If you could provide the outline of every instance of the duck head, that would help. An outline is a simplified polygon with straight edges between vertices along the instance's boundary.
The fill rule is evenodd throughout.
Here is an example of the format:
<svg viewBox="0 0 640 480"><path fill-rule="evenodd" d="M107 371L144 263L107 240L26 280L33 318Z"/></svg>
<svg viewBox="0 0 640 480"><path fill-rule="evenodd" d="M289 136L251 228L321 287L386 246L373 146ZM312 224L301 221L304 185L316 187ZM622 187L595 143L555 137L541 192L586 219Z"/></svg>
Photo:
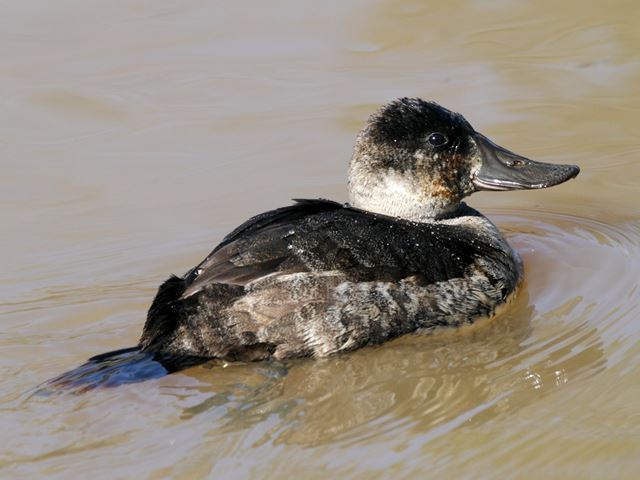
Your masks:
<svg viewBox="0 0 640 480"><path fill-rule="evenodd" d="M572 165L561 165L538 162L525 158L497 145L474 129L463 116L434 103L415 98L403 98L385 105L371 117L357 139L349 170L349 187L350 203L356 208L415 221L427 221L448 215L455 211L464 197L478 190L512 190L545 188L565 182L579 174L579 167Z"/></svg>

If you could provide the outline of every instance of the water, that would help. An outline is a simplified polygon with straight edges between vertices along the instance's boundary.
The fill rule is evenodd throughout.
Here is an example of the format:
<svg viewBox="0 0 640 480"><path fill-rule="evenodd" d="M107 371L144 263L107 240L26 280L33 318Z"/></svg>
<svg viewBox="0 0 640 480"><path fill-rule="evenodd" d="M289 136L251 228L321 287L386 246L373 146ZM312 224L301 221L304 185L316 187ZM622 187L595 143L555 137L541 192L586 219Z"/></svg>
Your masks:
<svg viewBox="0 0 640 480"><path fill-rule="evenodd" d="M601 3L536 1L521 5L498 1L434 2L241 2L172 1L84 2L6 1L1 18L0 217L2 221L0 371L0 475L4 478L248 478L425 478L531 477L634 478L640 466L640 296L639 117L640 105L640 5L624 1ZM514 305L495 321L463 331L425 337L405 337L385 345L326 360L271 364L202 366L148 382L84 394L26 399L29 389L103 351L135 345L156 286L171 272L182 273L201 259L225 233L252 214L286 204L290 198L325 197L345 201L345 172L354 137L369 113L392 98L406 95L428 97L464 114L473 125L505 147L538 160L580 164L583 172L576 180L547 191L477 194L469 202L493 218L524 258L527 283Z"/></svg>

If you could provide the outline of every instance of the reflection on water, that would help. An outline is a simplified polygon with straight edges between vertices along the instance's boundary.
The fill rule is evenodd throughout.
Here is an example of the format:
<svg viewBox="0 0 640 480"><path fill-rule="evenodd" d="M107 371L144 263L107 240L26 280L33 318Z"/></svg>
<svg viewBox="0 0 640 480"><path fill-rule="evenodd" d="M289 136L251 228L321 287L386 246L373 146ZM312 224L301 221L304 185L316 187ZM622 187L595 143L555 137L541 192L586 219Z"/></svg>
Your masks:
<svg viewBox="0 0 640 480"><path fill-rule="evenodd" d="M640 108L640 37L635 24L640 5L624 1L603 4L491 1L421 2L410 0L327 2L322 9L303 2L230 4L138 0L97 5L60 0L43 3L9 1L0 22L0 47L5 69L0 81L2 94L0 206L3 228L0 354L0 476L8 478L134 478L381 478L468 477L633 478L640 467L640 368L639 284L640 241L638 112ZM400 338L388 344L329 359L259 364L212 364L142 383L77 395L25 398L31 388L101 352L135 345L155 288L171 272L180 274L203 257L217 240L249 215L308 196L345 200L345 170L354 138L367 115L390 98L407 95L426 96L464 114L477 128L507 147L538 160L580 164L583 173L574 181L548 191L474 195L469 201L497 223L524 258L527 281L513 305L494 320L462 331Z"/></svg>

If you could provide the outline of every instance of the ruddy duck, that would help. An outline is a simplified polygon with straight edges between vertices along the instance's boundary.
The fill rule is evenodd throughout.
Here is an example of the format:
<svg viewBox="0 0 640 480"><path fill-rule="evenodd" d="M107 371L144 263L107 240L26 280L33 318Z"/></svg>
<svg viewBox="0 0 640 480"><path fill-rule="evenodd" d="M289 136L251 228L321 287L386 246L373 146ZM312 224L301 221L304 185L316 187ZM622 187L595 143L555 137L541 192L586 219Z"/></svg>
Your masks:
<svg viewBox="0 0 640 480"><path fill-rule="evenodd" d="M138 347L95 356L84 365L53 380L53 384L104 384L105 377L118 384L159 375L212 359L251 361L303 357L322 357L380 343L403 334L463 325L492 314L516 289L522 277L521 261L490 220L461 201L477 190L508 190L546 188L571 179L579 173L578 166L538 163L504 149L476 131L463 117L434 103L415 98L402 98L386 105L372 115L357 139L349 170L349 205L325 200L297 200L295 204L255 216L234 230L200 263L181 277L173 276L161 285L151 305ZM149 368L150 361L163 367ZM131 367L122 374L122 365Z"/></svg>

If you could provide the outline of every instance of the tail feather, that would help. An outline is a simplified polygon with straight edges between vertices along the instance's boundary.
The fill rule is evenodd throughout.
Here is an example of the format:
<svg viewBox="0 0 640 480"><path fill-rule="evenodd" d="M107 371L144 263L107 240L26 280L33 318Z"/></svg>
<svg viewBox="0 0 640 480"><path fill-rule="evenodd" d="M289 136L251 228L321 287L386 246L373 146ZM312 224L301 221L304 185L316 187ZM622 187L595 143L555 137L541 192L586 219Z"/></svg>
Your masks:
<svg viewBox="0 0 640 480"><path fill-rule="evenodd" d="M174 276L170 276L159 288L147 314L147 319L145 323L140 341L140 345L145 349L159 346L168 339L178 326L179 316L175 309L176 303L186 288L184 279Z"/></svg>
<svg viewBox="0 0 640 480"><path fill-rule="evenodd" d="M210 359L195 357L178 357L159 353L142 351L139 347L132 347L108 352L92 357L85 363L46 382L35 389L35 394L42 395L70 392L79 393L97 388L106 388L158 378L188 367L204 363Z"/></svg>
<svg viewBox="0 0 640 480"><path fill-rule="evenodd" d="M207 359L185 358L171 358L151 352L144 352L138 346L109 352L92 357L85 363L48 381L36 388L35 393L41 395L69 392L79 393L97 388L110 387L139 382L164 376L169 373L203 362Z"/></svg>

